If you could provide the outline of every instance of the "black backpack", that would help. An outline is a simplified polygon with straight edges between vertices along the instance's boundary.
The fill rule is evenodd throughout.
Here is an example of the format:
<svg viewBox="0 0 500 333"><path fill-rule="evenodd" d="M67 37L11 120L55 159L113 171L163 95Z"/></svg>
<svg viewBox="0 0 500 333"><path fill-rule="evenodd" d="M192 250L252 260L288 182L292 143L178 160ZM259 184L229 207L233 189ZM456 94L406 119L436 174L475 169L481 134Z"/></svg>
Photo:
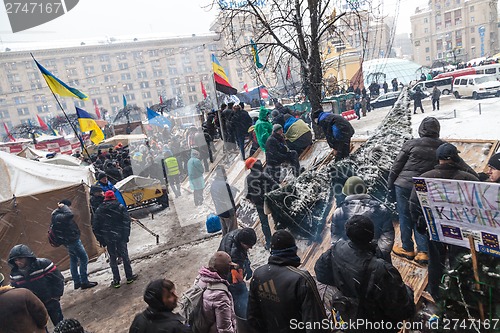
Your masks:
<svg viewBox="0 0 500 333"><path fill-rule="evenodd" d="M51 223L48 230L48 236L47 234L49 244L53 247L58 247L62 245L61 241L54 231L53 224Z"/></svg>

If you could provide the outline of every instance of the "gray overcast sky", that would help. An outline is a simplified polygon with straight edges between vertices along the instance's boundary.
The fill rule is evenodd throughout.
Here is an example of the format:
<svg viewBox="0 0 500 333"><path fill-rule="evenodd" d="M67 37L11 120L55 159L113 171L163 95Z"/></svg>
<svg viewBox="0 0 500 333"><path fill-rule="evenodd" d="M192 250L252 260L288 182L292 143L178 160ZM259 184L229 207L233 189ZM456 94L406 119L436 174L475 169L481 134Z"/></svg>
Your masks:
<svg viewBox="0 0 500 333"><path fill-rule="evenodd" d="M201 7L210 4L210 0L142 0L138 1L122 0L80 0L77 6L66 14L40 26L14 34L11 31L5 7L0 7L0 48L2 52L5 47L15 47L18 42L44 41L74 39L80 40L110 37L143 35L152 33L156 34L161 33L167 36L189 35L195 33L207 33L216 13L215 9L209 12ZM425 6L428 0L401 0L400 13L398 21L398 32L410 32L409 16L413 13L417 6ZM394 16L396 0L375 0L383 2L384 12Z"/></svg>

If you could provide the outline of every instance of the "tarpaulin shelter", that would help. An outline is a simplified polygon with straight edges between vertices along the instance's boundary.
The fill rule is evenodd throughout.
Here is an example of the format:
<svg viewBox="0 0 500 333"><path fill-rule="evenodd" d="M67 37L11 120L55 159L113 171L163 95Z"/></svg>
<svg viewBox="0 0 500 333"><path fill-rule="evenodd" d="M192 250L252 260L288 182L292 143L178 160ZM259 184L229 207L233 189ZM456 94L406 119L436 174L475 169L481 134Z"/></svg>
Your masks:
<svg viewBox="0 0 500 333"><path fill-rule="evenodd" d="M61 199L68 199L72 201L71 208L75 216L74 218L80 229L82 242L90 258L96 257L100 253L98 245L92 232L90 216L88 186L93 183L93 175L89 167L54 165L31 160L4 152L0 152L0 272L8 276L11 271L7 261L10 250L14 245L22 243L28 245L38 257L44 257L50 259L62 270L69 268L69 257L66 248L62 246L57 248L51 247L47 239L47 233L51 220L51 214Z"/></svg>

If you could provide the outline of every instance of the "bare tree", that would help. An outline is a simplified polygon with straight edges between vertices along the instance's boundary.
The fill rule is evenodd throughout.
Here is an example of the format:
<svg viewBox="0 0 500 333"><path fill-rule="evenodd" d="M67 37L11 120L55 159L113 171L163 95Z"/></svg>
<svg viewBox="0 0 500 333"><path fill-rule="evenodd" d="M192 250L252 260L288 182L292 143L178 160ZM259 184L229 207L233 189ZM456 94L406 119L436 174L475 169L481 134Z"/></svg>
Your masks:
<svg viewBox="0 0 500 333"><path fill-rule="evenodd" d="M127 119L125 123L128 123L141 120L141 114L143 114L144 110L136 105L134 104L127 104L123 109L118 112L113 121L113 124L117 125L115 124L124 123L120 120L123 118Z"/></svg>
<svg viewBox="0 0 500 333"><path fill-rule="evenodd" d="M10 131L10 132L12 136L19 138L24 138L33 140L33 144L37 144L36 135L37 134L41 134L43 131L41 127L30 124L21 124L16 126ZM4 136L4 141L8 141L8 136Z"/></svg>
<svg viewBox="0 0 500 333"><path fill-rule="evenodd" d="M331 0L267 0L265 6L259 6L262 1L249 0L237 2L234 6L229 6L226 1L213 0L212 6L216 6L221 10L218 18L220 33L227 37L233 47L226 53L233 56L243 50L249 50L251 46L249 39L242 38L242 31L251 25L253 32L253 39L258 47L259 51L269 55L263 64L266 71L279 72L283 63L289 63L292 58L300 65L300 75L304 93L309 98L313 110L321 107L321 100L323 69L320 44L335 27L335 23L346 13L337 14L334 8L336 2ZM247 57L251 57L247 51Z"/></svg>

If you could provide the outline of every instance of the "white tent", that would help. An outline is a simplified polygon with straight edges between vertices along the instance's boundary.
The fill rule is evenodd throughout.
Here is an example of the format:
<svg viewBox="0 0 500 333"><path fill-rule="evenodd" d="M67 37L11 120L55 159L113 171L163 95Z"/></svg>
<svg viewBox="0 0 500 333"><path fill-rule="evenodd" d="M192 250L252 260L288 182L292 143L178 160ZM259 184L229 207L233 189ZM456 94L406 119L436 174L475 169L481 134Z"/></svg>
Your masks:
<svg viewBox="0 0 500 333"><path fill-rule="evenodd" d="M93 183L93 175L89 167L84 168L75 166L55 165L33 161L11 154L0 151L0 203L11 199L13 196L18 197L31 195L61 189L66 187L83 183L89 185Z"/></svg>

